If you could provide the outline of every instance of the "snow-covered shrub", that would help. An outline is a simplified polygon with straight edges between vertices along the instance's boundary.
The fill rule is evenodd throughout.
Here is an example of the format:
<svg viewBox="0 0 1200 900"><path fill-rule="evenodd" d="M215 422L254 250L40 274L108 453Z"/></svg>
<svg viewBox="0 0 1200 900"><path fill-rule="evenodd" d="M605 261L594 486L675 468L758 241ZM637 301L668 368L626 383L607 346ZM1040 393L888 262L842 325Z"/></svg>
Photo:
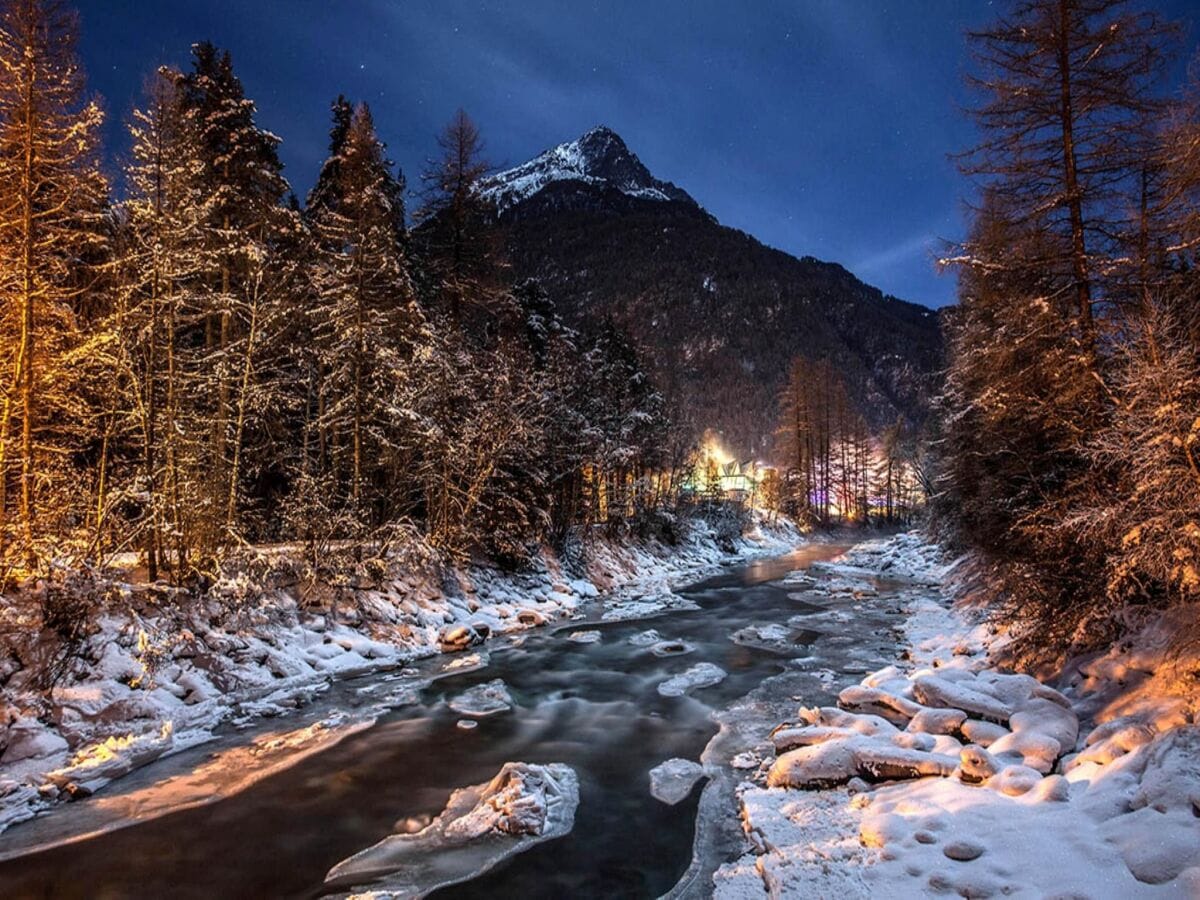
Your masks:
<svg viewBox="0 0 1200 900"><path fill-rule="evenodd" d="M684 536L684 527L675 511L658 507L649 507L638 510L632 518L630 524L632 533L644 541L655 540L669 546L677 546Z"/></svg>
<svg viewBox="0 0 1200 900"><path fill-rule="evenodd" d="M731 553L736 551L736 542L744 533L751 521L750 512L743 504L735 502L714 501L701 504L696 509L695 515L712 528L716 542L722 551Z"/></svg>
<svg viewBox="0 0 1200 900"><path fill-rule="evenodd" d="M97 613L121 599L116 583L94 570L86 567L77 569L53 568L48 576L29 580L3 598L4 612L0 640L6 655L17 660L30 686L40 690L51 690L70 670L84 648L89 637L98 630Z"/></svg>

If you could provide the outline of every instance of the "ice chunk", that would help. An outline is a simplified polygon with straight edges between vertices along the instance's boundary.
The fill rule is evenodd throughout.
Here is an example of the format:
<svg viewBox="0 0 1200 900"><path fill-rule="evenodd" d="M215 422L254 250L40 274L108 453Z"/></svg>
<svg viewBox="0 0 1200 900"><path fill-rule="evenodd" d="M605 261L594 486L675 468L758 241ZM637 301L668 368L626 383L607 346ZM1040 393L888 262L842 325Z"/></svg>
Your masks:
<svg viewBox="0 0 1200 900"><path fill-rule="evenodd" d="M703 768L696 762L679 758L672 758L660 764L650 771L650 788L652 796L669 805L675 805L687 797L698 780L704 776Z"/></svg>
<svg viewBox="0 0 1200 900"><path fill-rule="evenodd" d="M649 647L663 640L657 631L652 628L629 637L629 641L636 646Z"/></svg>
<svg viewBox="0 0 1200 900"><path fill-rule="evenodd" d="M454 711L460 714L481 717L492 715L510 710L513 705L513 700L503 680L496 679L471 688L449 701L448 706Z"/></svg>
<svg viewBox="0 0 1200 900"><path fill-rule="evenodd" d="M538 765L517 762L507 763L489 783L455 790L445 809L429 826L414 834L395 834L335 865L326 876L326 885L336 889L371 883L372 890L403 896L422 896L438 888L460 883L489 870L501 861L536 844L566 835L572 828L579 799L578 777L570 767L557 763Z"/></svg>
<svg viewBox="0 0 1200 900"><path fill-rule="evenodd" d="M747 626L737 631L731 636L731 640L739 645L778 653L791 654L796 650L797 642L793 639L791 630L784 625L774 624L760 624Z"/></svg>
<svg viewBox="0 0 1200 900"><path fill-rule="evenodd" d="M567 640L581 644L588 644L595 643L601 640L601 631L593 629L591 630L584 630L572 631L567 636Z"/></svg>
<svg viewBox="0 0 1200 900"><path fill-rule="evenodd" d="M717 684L724 680L727 674L723 669L711 663L703 662L696 665L660 684L657 689L659 694L666 697L674 697L681 696L691 690L709 687Z"/></svg>

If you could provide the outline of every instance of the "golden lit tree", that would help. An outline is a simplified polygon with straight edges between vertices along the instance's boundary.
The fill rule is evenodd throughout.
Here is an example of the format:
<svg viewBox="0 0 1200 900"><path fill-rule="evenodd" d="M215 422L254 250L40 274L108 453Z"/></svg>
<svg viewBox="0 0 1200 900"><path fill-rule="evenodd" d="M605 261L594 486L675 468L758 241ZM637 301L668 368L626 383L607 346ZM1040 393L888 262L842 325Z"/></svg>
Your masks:
<svg viewBox="0 0 1200 900"><path fill-rule="evenodd" d="M88 262L98 259L104 241L103 216L107 187L97 163L97 137L103 116L97 104L84 98L84 80L74 53L76 26L74 17L54 0L15 0L0 8L0 287L3 296L2 357L4 382L0 422L0 502L5 543L12 531L9 514L15 508L16 533L26 559L32 561L42 500L71 483L64 472L62 444L77 452L84 449L87 412L78 383L91 355L83 345L87 338L82 322L91 285ZM54 503L56 512L65 512L69 505Z"/></svg>

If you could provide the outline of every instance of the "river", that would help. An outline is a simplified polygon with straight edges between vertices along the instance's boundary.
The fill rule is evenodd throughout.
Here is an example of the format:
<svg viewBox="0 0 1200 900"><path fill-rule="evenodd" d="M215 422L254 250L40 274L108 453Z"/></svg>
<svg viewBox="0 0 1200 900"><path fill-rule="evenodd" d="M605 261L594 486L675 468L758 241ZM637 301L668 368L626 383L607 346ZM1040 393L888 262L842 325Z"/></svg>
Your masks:
<svg viewBox="0 0 1200 900"><path fill-rule="evenodd" d="M727 807L739 776L726 766L733 754L762 739L766 725L800 705L829 705L839 689L892 659L897 643L894 627L902 618L902 584L874 580L878 594L864 600L832 587L839 576L817 567L804 587L784 583L784 576L845 551L847 543L825 542L808 545L787 556L746 563L677 592L697 606L647 620L577 623L525 632L518 641L497 641L484 668L440 678L421 691L418 700L380 717L375 725L220 802L191 808L0 863L0 895L7 897L120 898L319 897L325 873L336 863L391 833L402 821L437 815L453 788L488 780L507 761L568 763L580 777L580 802L572 834L519 855L469 883L442 890L437 897L646 897L703 895L713 868L741 844ZM702 759L720 772L701 805L702 783L680 804L670 807L650 796L648 771L668 758ZM511 711L483 718L469 731L446 702L475 685L500 678L516 703ZM714 663L729 674L721 683L676 698L659 695L658 684L700 662ZM751 625L785 624L787 634L761 647L733 641L732 636ZM354 705L371 692L371 681L339 684L324 703ZM688 652L660 656L640 636L650 628ZM579 628L600 631L599 640L583 644L567 637ZM0 836L0 845L30 829L51 827L34 821ZM46 817L69 817L74 808L61 806ZM697 835L697 810L703 808L707 826ZM718 741L718 718L728 724ZM741 711L713 716L733 706Z"/></svg>

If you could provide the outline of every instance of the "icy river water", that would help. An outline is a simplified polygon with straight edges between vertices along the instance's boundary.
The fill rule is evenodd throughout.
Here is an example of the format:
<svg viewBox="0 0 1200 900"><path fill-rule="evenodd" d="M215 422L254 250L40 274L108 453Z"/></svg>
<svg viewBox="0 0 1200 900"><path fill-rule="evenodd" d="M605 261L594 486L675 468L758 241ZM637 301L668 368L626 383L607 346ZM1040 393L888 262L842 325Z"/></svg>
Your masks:
<svg viewBox="0 0 1200 900"><path fill-rule="evenodd" d="M785 575L841 554L848 543L810 544L788 555L744 564L677 592L696 606L637 621L580 623L525 632L519 642L496 641L484 668L439 678L421 692L417 701L382 715L375 725L220 802L192 808L0 863L0 895L7 897L317 897L330 867L391 833L406 819L438 815L452 789L489 780L506 761L568 764L580 778L580 800L572 833L522 853L474 880L435 893L444 898L572 898L698 896L708 894L712 870L737 850L740 840L731 811L733 785L743 776L727 766L732 756L761 743L771 725L794 715L797 705L830 705L841 687L886 664L895 652L905 584L874 581L878 594L862 601L837 584L842 577L817 565L804 585L784 583ZM648 772L672 757L704 761L714 776L702 801L703 780L676 806L652 798ZM513 710L482 718L466 731L446 703L474 686L500 678L515 701ZM704 661L728 673L722 682L675 697L660 695L659 684ZM351 707L369 698L380 676L336 685L320 702ZM649 628L688 652L658 656L643 635ZM779 624L768 641L747 640L744 628ZM567 636L579 629L599 631L599 639L585 644ZM20 840L24 829L50 827L34 822L0 836ZM67 806L45 818L71 814Z"/></svg>

